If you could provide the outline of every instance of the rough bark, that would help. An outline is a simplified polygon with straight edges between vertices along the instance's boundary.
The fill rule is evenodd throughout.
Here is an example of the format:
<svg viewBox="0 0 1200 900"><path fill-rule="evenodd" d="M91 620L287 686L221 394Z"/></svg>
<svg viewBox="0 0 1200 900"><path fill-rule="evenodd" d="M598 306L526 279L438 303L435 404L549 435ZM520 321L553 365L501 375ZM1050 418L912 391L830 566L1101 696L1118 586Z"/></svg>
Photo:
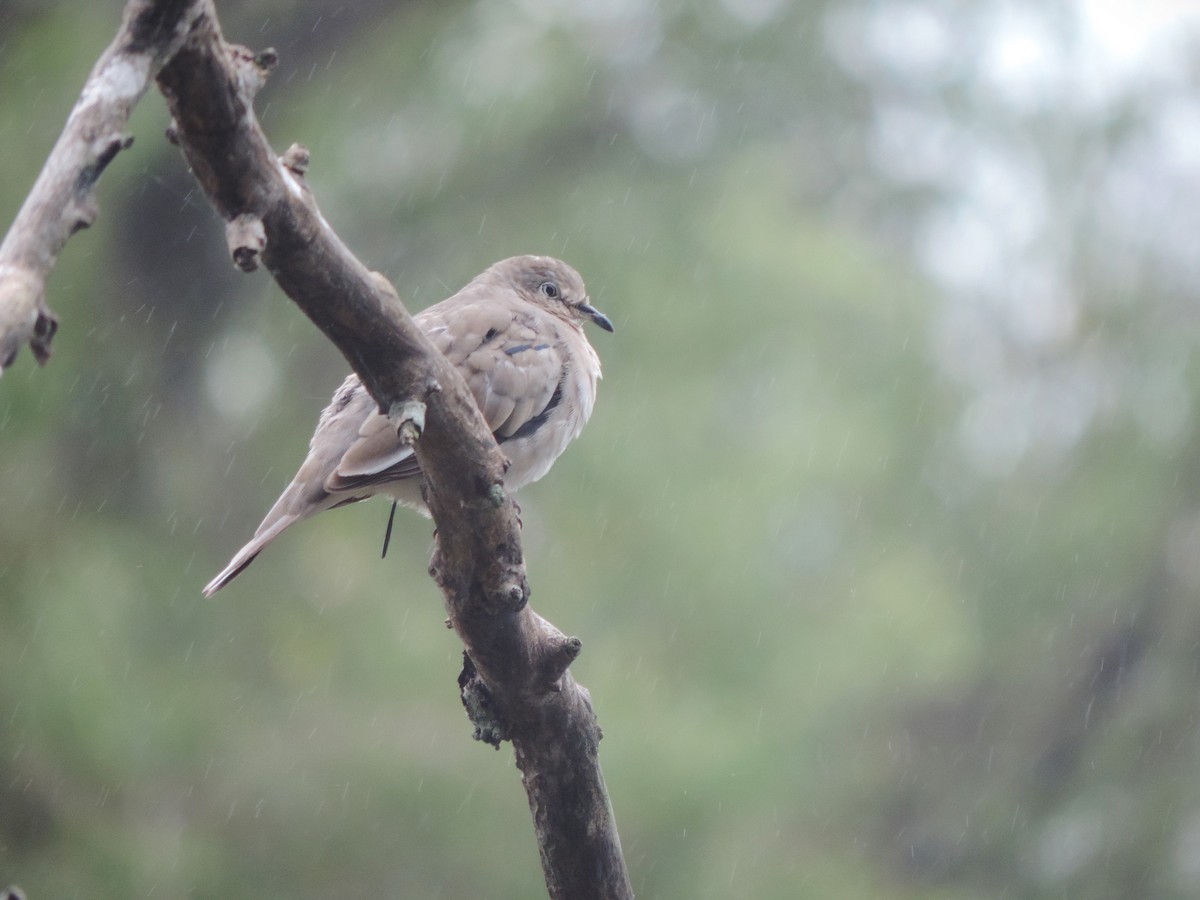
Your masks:
<svg viewBox="0 0 1200 900"><path fill-rule="evenodd" d="M102 73L115 64L155 75L175 120L168 136L180 146L197 180L223 218L232 261L246 272L264 264L287 294L338 347L401 434L412 440L428 486L428 503L438 529L431 572L444 593L450 621L465 645L462 697L480 739L496 745L510 738L528 795L549 892L555 898L622 898L633 897L598 761L599 730L587 692L567 671L581 646L531 610L515 506L503 490L504 459L459 374L416 326L384 277L366 270L324 221L304 181L308 152L296 145L277 159L253 115L252 98L276 59L272 51L257 53L224 42L211 0L131 0L118 38L98 64L55 151L35 189L5 242L18 266L0 270L0 363L35 334L39 315L54 326L43 299L45 278L79 214L80 192L41 186L84 183L83 197L124 138L114 138L146 84L114 92ZM40 355L48 349L48 339L33 346Z"/></svg>

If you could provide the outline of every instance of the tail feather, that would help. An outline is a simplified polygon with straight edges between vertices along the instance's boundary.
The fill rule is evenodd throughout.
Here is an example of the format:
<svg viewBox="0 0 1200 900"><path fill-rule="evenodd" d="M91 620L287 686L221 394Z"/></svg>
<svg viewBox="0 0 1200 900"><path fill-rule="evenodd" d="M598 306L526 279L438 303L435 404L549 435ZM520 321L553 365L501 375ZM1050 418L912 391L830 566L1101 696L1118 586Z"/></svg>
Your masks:
<svg viewBox="0 0 1200 900"><path fill-rule="evenodd" d="M254 538L239 550L226 567L203 588L203 594L207 597L211 597L245 569L255 558L262 549L285 529L295 522L307 516L290 514L282 516L270 523L268 527L259 531Z"/></svg>

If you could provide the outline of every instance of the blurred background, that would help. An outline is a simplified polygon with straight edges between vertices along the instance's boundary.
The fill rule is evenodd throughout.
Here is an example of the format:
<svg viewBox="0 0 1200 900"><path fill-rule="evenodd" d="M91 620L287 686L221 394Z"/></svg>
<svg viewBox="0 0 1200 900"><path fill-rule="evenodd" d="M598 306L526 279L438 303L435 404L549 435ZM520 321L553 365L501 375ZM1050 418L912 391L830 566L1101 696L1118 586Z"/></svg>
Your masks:
<svg viewBox="0 0 1200 900"><path fill-rule="evenodd" d="M257 109L277 151L298 140L313 151L309 177L327 219L368 265L389 275L412 310L443 298L501 256L557 254L577 266L617 332L591 334L606 370L594 419L547 479L521 493L534 607L585 645L573 672L591 690L605 735L601 754L634 884L641 898L1180 898L1200 896L1200 438L1197 345L1200 341L1200 8L1187 0L701 0L249 1L219 4L228 39L282 55ZM103 176L97 225L70 241L49 286L62 325L51 364L39 370L27 352L0 382L0 884L19 883L31 897L536 897L545 894L527 806L510 751L474 744L454 686L461 653L426 570L431 524L401 515L387 560L378 559L388 507L380 500L328 514L290 531L212 602L198 591L250 534L302 459L317 416L348 367L262 272L244 277L227 261L221 224L166 141L164 103L151 93L130 125L137 141ZM119 1L0 0L0 224L7 228L120 16Z"/></svg>

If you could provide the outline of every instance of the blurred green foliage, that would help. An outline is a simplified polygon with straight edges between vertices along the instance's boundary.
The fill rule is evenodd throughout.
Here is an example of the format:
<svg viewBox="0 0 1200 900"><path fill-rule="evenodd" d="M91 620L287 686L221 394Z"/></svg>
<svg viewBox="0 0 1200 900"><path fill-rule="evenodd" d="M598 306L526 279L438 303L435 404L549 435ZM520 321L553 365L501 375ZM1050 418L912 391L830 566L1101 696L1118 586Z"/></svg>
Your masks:
<svg viewBox="0 0 1200 900"><path fill-rule="evenodd" d="M521 496L534 606L586 646L573 671L591 689L605 734L601 754L635 885L641 898L1185 898L1200 892L1200 792L1196 714L1200 636L1200 442L1196 430L1197 155L1200 151L1196 19L1126 28L1093 2L704 0L696 4L255 0L221 9L228 38L282 54L257 108L278 150L297 140L313 150L309 177L327 218L369 266L386 271L413 309L441 299L497 258L523 252L559 254L578 267L618 332L593 335L607 372L593 422L548 478ZM248 535L300 461L314 421L347 367L264 275L240 276L226 260L220 225L166 141L163 102L148 95L131 125L138 142L104 174L97 225L70 241L49 286L63 326L45 369L25 357L0 382L0 883L18 882L30 896L532 897L544 891L525 800L509 754L473 744L453 686L461 655L426 573L429 522L404 518L387 560L377 560L387 506L361 505L297 527L213 602L198 590ZM0 222L10 222L119 16L120 3L0 2Z"/></svg>

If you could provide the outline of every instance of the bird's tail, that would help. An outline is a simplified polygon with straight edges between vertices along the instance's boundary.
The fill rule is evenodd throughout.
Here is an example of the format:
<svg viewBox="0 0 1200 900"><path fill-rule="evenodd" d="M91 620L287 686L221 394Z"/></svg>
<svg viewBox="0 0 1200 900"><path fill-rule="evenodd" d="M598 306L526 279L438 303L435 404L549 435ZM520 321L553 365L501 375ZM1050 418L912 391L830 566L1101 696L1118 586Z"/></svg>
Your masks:
<svg viewBox="0 0 1200 900"><path fill-rule="evenodd" d="M251 540L237 552L228 565L203 588L203 594L207 597L211 597L245 569L255 558L262 549L285 529L305 516L292 514L288 514L271 521L270 515Z"/></svg>
<svg viewBox="0 0 1200 900"><path fill-rule="evenodd" d="M240 549L227 566L203 588L203 595L210 597L227 584L247 567L262 549L288 527L325 509L341 504L321 487L313 488L308 479L300 477L304 473L303 467L296 479L291 482L268 512L258 527L252 539Z"/></svg>

